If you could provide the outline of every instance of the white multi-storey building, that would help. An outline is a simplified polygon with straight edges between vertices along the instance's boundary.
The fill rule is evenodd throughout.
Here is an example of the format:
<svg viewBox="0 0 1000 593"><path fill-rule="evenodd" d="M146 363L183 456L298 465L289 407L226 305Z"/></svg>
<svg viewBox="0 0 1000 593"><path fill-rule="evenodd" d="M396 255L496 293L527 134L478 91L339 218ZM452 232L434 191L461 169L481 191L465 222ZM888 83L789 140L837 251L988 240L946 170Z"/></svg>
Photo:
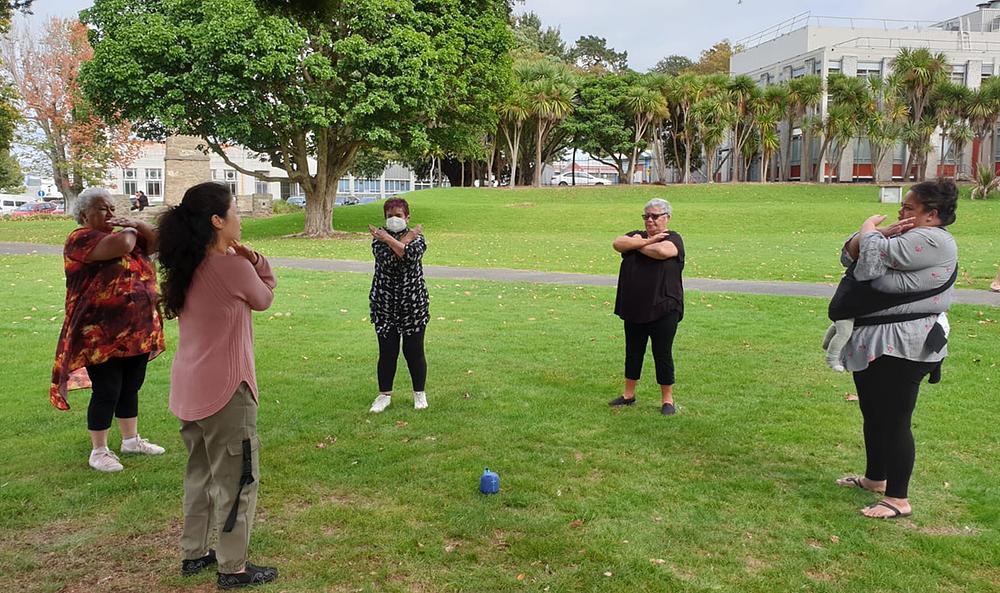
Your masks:
<svg viewBox="0 0 1000 593"><path fill-rule="evenodd" d="M107 170L106 182L110 188L122 194L131 195L138 190L144 191L153 204L161 203L163 199L166 145L162 143L145 142L139 155L127 168ZM409 191L431 187L431 181L418 178L412 170L401 165L392 163L385 169L380 177L372 179L355 177L349 174L339 180L338 196L354 196L360 198L384 198ZM242 173L230 166L217 154L211 152L209 161L213 179L228 184L233 195L239 196L258 195L269 195L276 199L303 194L299 184L285 180L280 182L267 182ZM225 148L229 159L246 170L264 172L271 177L287 177L285 171L260 161L255 154L241 147L235 146ZM311 169L315 171L315 162L310 162Z"/></svg>
<svg viewBox="0 0 1000 593"><path fill-rule="evenodd" d="M832 72L861 77L876 75L886 77L891 73L892 62L902 48L927 48L935 53L943 53L948 61L951 80L974 89L986 78L1000 74L1000 0L978 4L973 12L935 23L907 20L822 17L804 13L739 41L731 62L731 74L747 74L764 85L773 84L810 74L819 74L825 79ZM845 148L839 168L839 181L870 180L873 172L868 141L858 139ZM928 160L928 175L954 175L958 166L966 174L973 170L978 146L968 145L962 154L956 154L945 142L943 163L940 148L931 153ZM904 147L900 145L891 157L886 158L879 173L882 179L901 178L906 156ZM791 178L799 178L802 170L802 135L797 128L793 130L791 158ZM829 162L816 162L818 140L813 138L814 146L810 151L813 171L824 170L826 176L833 176L837 168ZM826 114L827 100L825 96L816 113L822 116ZM940 134L931 137L937 147L941 146ZM787 130L781 129L781 139L785 141Z"/></svg>

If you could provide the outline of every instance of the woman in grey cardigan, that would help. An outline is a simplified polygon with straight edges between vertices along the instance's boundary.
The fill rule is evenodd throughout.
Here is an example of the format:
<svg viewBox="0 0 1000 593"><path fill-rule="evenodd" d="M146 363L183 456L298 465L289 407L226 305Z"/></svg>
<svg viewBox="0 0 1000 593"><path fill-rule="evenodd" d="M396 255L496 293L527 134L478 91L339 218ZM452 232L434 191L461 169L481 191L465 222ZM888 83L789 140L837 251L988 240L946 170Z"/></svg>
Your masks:
<svg viewBox="0 0 1000 593"><path fill-rule="evenodd" d="M900 209L897 223L879 228L885 216L871 216L845 244L841 258L845 267L855 262L854 275L858 281L870 281L873 289L899 293L944 290L920 300L893 306L856 319L854 330L841 355L842 366L853 373L863 419L863 430L867 461L864 476L844 476L836 482L843 487L856 487L885 494L881 500L860 510L864 515L873 518L896 518L912 515L912 507L908 499L908 485L914 464L915 450L911 421L920 385L924 377L936 370L947 354L945 312L951 304L953 275L957 266L957 247L954 239L945 227L954 222L958 190L952 181L922 182L911 187Z"/></svg>

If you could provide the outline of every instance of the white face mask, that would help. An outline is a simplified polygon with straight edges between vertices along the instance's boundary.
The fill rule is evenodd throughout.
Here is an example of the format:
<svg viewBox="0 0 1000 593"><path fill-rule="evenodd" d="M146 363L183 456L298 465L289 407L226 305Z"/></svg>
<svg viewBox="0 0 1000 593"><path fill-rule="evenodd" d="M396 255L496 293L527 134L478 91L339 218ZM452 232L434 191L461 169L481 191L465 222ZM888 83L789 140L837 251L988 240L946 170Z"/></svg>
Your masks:
<svg viewBox="0 0 1000 593"><path fill-rule="evenodd" d="M394 232L398 232L402 231L407 228L407 221L403 218L394 216L386 219L386 227L389 231Z"/></svg>

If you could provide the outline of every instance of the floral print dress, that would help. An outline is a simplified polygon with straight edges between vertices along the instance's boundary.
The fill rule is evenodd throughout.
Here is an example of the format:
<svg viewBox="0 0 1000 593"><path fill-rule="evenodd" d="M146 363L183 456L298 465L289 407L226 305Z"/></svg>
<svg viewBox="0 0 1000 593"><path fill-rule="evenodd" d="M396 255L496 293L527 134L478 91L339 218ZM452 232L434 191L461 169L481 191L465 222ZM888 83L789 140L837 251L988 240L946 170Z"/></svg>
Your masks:
<svg viewBox="0 0 1000 593"><path fill-rule="evenodd" d="M64 247L64 267L66 279L66 297L64 321L57 345L49 394L51 404L60 410L68 410L67 389L90 386L84 366L104 363L113 358L128 357L148 353L151 360L165 349L162 322L156 306L157 294L155 269L148 255L145 239L138 235L135 249L122 257L106 261L86 262L85 258L108 233L87 228L78 228L70 233Z"/></svg>
<svg viewBox="0 0 1000 593"><path fill-rule="evenodd" d="M394 330L401 336L408 336L423 330L429 322L429 301L422 268L422 257L427 248L423 235L418 235L405 248L403 258L398 258L387 244L377 240L372 240L372 249L375 261L375 266L370 295L370 313L377 335L387 338ZM408 231L394 232L386 231L398 240Z"/></svg>

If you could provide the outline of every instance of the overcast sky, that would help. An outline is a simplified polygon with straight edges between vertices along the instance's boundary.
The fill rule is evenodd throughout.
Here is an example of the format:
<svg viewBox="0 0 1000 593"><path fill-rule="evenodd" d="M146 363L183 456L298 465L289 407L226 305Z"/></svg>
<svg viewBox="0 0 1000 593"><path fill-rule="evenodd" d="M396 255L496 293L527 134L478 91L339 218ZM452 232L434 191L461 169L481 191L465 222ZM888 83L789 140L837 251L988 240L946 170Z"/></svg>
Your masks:
<svg viewBox="0 0 1000 593"><path fill-rule="evenodd" d="M806 11L818 16L834 16L939 21L975 10L977 0L816 0L806 2L789 0L633 0L527 0L515 6L515 12L535 11L545 26L558 27L569 45L584 34L607 38L609 45L619 51L627 51L631 68L644 71L666 55L679 54L696 59L702 50L725 38L736 41ZM92 4L92 0L35 0L35 19L51 15L69 17Z"/></svg>

